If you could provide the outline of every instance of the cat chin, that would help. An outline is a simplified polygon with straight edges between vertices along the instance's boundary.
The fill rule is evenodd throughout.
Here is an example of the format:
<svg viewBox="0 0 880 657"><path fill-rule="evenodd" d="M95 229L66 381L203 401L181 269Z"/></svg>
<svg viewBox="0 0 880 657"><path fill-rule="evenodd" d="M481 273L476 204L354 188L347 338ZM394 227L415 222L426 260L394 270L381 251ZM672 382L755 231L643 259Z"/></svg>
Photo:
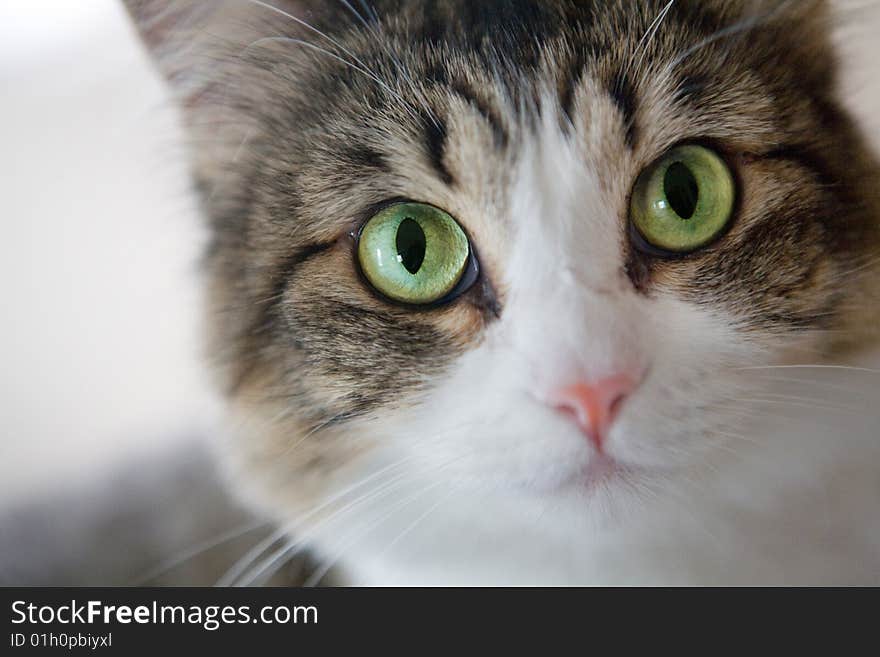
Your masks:
<svg viewBox="0 0 880 657"><path fill-rule="evenodd" d="M598 453L591 456L587 462L579 466L571 467L569 473L546 477L537 477L527 482L519 481L511 484L524 494L550 498L573 498L581 506L594 504L600 498L606 502L618 493L627 495L664 480L673 480L681 468L644 466L622 461L603 453Z"/></svg>

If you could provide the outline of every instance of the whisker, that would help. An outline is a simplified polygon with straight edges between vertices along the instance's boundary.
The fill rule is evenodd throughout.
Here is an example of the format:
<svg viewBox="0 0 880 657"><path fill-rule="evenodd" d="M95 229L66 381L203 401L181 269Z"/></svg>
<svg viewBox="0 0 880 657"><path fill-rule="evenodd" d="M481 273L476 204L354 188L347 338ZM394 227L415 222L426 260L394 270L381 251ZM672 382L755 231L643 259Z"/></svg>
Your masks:
<svg viewBox="0 0 880 657"><path fill-rule="evenodd" d="M243 536L269 524L268 520L261 520L248 523L197 544L189 549L162 562L150 570L135 578L131 586L143 586L179 566L213 549Z"/></svg>
<svg viewBox="0 0 880 657"><path fill-rule="evenodd" d="M339 0L339 2L351 12L365 28L369 29L369 25L367 21L362 14L356 10L347 0Z"/></svg>
<svg viewBox="0 0 880 657"><path fill-rule="evenodd" d="M817 409L813 406L801 405L800 407L790 404L783 403L767 404L759 404L743 402L736 400L731 400L714 404L714 408L723 410L725 414L733 415L743 418L743 422L750 422L759 418L773 420L799 421L803 419L803 408L814 410L844 410L842 409ZM810 417L811 425L830 431L836 431L840 428L832 422L825 421L824 417ZM786 414L785 411L792 411Z"/></svg>
<svg viewBox="0 0 880 657"><path fill-rule="evenodd" d="M261 541L249 550L224 573L215 584L215 587L228 587L232 585L248 567L275 544L286 536L287 532L285 528L280 528Z"/></svg>
<svg viewBox="0 0 880 657"><path fill-rule="evenodd" d="M307 22L297 17L292 14L261 0L243 0L246 2L257 5L277 13L315 33L327 41L346 55L359 64L364 65L357 57L336 40Z"/></svg>
<svg viewBox="0 0 880 657"><path fill-rule="evenodd" d="M429 516L436 511L439 507L447 502L460 488L454 486L448 493L435 503L428 508L425 512L420 515L394 538L377 556L381 557L388 553L392 548L408 535Z"/></svg>
<svg viewBox="0 0 880 657"><path fill-rule="evenodd" d="M765 392L762 394L764 399L775 400L801 402L807 404L812 404L817 406L826 405L835 406L843 409L855 411L859 410L858 408L837 403L825 398L820 398L801 395L792 395L779 393Z"/></svg>
<svg viewBox="0 0 880 657"><path fill-rule="evenodd" d="M406 463L409 459L401 459L375 472L337 493L323 503L312 509L307 513L294 521L286 524L247 553L226 572L215 585L219 587L230 586L241 577L242 573L267 550L276 542L282 538L298 525L347 495L385 473Z"/></svg>
<svg viewBox="0 0 880 657"><path fill-rule="evenodd" d="M306 40L292 37L275 36L277 37L266 37L259 39L248 45L244 52L251 48L260 46L264 43L275 42L295 44L308 48L325 55L349 67L353 70L371 79L394 98L401 103L401 107L415 120L419 121L420 117L408 101L381 79L363 66L355 64L336 54Z"/></svg>
<svg viewBox="0 0 880 657"><path fill-rule="evenodd" d="M447 483L441 480L428 485L411 495L396 503L376 520L370 523L347 540L341 549L337 550L335 555L320 566L304 584L304 586L313 586L320 581L356 542L363 538L382 523L432 490Z"/></svg>
<svg viewBox="0 0 880 657"><path fill-rule="evenodd" d="M251 585L261 578L271 575L306 549L316 530L330 524L344 513L385 494L392 493L404 484L407 474L402 474L362 495L315 524L311 531L293 539L261 564L239 578L240 586ZM296 521L285 526L284 533L291 534L301 522Z"/></svg>
<svg viewBox="0 0 880 657"><path fill-rule="evenodd" d="M795 365L753 366L732 368L732 371L752 371L775 370L805 370L807 369L832 370L854 372L874 374L880 374L880 369L875 369L862 367L838 365L818 364L796 364Z"/></svg>
<svg viewBox="0 0 880 657"><path fill-rule="evenodd" d="M807 386L843 392L854 395L865 392L863 388L842 385L820 380L806 379L801 379L793 377L771 376L763 376L760 380L762 381L780 383L789 383L803 386Z"/></svg>
<svg viewBox="0 0 880 657"><path fill-rule="evenodd" d="M816 410L856 412L862 409L850 407L820 403L802 402L793 400L781 399L751 398L732 398L725 401L732 402L739 402L755 404L776 405Z"/></svg>
<svg viewBox="0 0 880 657"><path fill-rule="evenodd" d="M676 1L677 0L670 0L661 10L652 22L638 43L633 53L633 57L639 57L634 66L629 67L629 70L637 74L641 69L651 43L659 30L663 22L669 13ZM630 57L630 63L634 59Z"/></svg>
<svg viewBox="0 0 880 657"><path fill-rule="evenodd" d="M711 36L706 38L689 48L668 64L668 70L674 70L685 60L695 53L711 44L730 37L742 34L765 24L771 20L785 8L793 2L793 0L781 0L774 9L766 13L748 17L732 25L722 29Z"/></svg>
<svg viewBox="0 0 880 657"><path fill-rule="evenodd" d="M414 97L420 99L421 107L425 110L427 117L431 120L435 127L440 127L439 120L427 101L419 91L413 79L409 74L401 59L396 55L387 40L383 39L377 28L369 24L360 13L356 11L352 5L346 0L338 0L356 16L363 25L367 32L372 35L379 46L389 57L393 62L396 68L396 72L404 78L413 94ZM378 17L375 16L376 22L378 26Z"/></svg>
<svg viewBox="0 0 880 657"><path fill-rule="evenodd" d="M346 415L342 413L333 416L327 420L319 424L304 434L300 439L288 446L283 455L288 455L314 435L337 422Z"/></svg>
<svg viewBox="0 0 880 657"><path fill-rule="evenodd" d="M378 23L379 21L379 17L374 6L370 5L366 0L359 0L359 3L364 10L368 15L371 15L373 20Z"/></svg>
<svg viewBox="0 0 880 657"><path fill-rule="evenodd" d="M237 163L245 151L248 145L253 138L255 133L255 129L250 129L243 137L240 142L227 166L230 166ZM222 188L224 184L217 184L208 197L206 203L210 204L216 197ZM225 182L229 182L234 178L234 174L228 171L225 176Z"/></svg>
<svg viewBox="0 0 880 657"><path fill-rule="evenodd" d="M744 441L759 446L763 446L762 442L752 436L748 436L744 434L733 433L724 431L717 429L712 429L711 433L729 438Z"/></svg>
<svg viewBox="0 0 880 657"><path fill-rule="evenodd" d="M264 585L278 572L297 557L299 555L299 551L287 558L285 556L291 548L292 541L288 540L281 544L279 548L269 553L267 557L259 563L255 563L253 567L238 578L236 582L231 583L230 586L235 587L258 586Z"/></svg>
<svg viewBox="0 0 880 657"><path fill-rule="evenodd" d="M324 54L340 62L349 66L354 70L370 78L401 103L402 107L411 114L414 119L419 120L419 116L414 110L409 102L394 90L359 58L336 40L307 22L281 9L260 0L243 0L275 12L315 33L327 41L350 59L346 59L303 39L282 36L274 37L266 37L255 41L248 46L245 51L262 43L278 41L298 44ZM430 112L429 117L437 124L436 117Z"/></svg>

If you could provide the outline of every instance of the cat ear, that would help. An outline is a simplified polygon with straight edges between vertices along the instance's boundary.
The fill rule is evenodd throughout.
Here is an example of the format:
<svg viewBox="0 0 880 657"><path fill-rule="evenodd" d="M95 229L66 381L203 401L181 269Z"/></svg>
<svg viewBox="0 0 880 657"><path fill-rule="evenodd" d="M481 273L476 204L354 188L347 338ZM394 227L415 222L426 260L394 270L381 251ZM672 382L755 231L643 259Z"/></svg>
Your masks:
<svg viewBox="0 0 880 657"><path fill-rule="evenodd" d="M817 91L832 92L837 63L832 37L834 18L831 3L827 0L782 0L776 18L778 31L783 37L788 45L785 49L788 60L798 66L803 78L816 86Z"/></svg>
<svg viewBox="0 0 880 657"><path fill-rule="evenodd" d="M134 0L122 0L143 42L163 76L167 79L192 144L190 154L200 185L206 190L217 181L228 179L218 169L219 163L236 162L240 148L258 129L258 112L254 109L268 104L274 87L278 82L268 68L244 57L250 45L268 37L303 37L303 23L313 21L312 13L306 6L316 0Z"/></svg>
<svg viewBox="0 0 880 657"><path fill-rule="evenodd" d="M793 29L799 32L804 32L814 38L820 38L826 36L831 23L831 6L828 0L798 0L794 2L790 0L781 0L779 7L782 19L789 23Z"/></svg>
<svg viewBox="0 0 880 657"><path fill-rule="evenodd" d="M265 2L250 0L122 0L144 43L164 75L174 84L195 73L206 60L222 50L228 52L237 47L243 48L256 39L271 34L290 34L301 27L294 18L308 21L311 12L306 6L310 0L269 0Z"/></svg>
<svg viewBox="0 0 880 657"><path fill-rule="evenodd" d="M778 22L788 27L793 33L819 40L826 36L832 21L832 10L831 3L827 0L775 0L776 5L770 5L769 10L766 5L762 5L770 22Z"/></svg>

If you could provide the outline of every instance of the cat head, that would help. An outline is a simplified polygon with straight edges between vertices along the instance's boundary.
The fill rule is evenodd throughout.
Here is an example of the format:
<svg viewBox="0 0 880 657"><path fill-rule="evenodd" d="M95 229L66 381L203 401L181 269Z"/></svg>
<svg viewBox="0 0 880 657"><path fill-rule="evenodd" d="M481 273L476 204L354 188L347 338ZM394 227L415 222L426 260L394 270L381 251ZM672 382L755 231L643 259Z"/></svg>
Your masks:
<svg viewBox="0 0 880 657"><path fill-rule="evenodd" d="M211 302L212 352L242 431L234 446L243 474L264 503L284 514L310 506L382 467L398 467L443 481L552 499L562 490L588 491L647 479L673 481L718 454L753 421L737 401L755 383L746 370L870 340L876 334L878 231L874 162L837 98L826 3L732 0L494 1L222 2L128 0L128 5L177 93L193 142L194 172L214 234L207 261Z"/></svg>

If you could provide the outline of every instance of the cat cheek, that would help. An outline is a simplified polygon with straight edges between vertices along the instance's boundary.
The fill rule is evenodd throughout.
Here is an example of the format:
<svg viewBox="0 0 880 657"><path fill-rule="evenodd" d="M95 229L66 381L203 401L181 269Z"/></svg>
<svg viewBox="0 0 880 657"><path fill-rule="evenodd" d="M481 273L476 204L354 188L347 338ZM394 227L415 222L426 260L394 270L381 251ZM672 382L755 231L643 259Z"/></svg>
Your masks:
<svg viewBox="0 0 880 657"><path fill-rule="evenodd" d="M479 308L467 303L459 303L441 311L433 319L434 324L438 330L450 337L452 343L462 350L472 349L478 347L485 337L485 331L487 323L484 314Z"/></svg>

